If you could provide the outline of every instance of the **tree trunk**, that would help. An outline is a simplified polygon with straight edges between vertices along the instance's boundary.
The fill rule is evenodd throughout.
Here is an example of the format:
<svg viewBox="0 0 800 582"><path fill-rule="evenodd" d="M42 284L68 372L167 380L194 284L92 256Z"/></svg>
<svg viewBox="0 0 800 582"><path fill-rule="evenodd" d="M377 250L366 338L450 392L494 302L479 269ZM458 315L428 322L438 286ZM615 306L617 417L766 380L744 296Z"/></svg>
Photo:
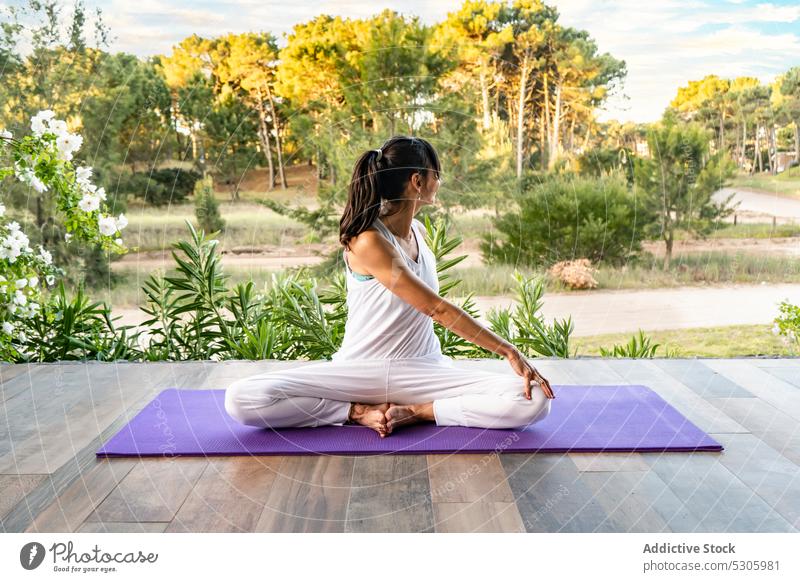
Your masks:
<svg viewBox="0 0 800 582"><path fill-rule="evenodd" d="M261 91L259 88L258 95L259 132L259 138L268 164L269 186L269 190L273 190L275 185L274 174L274 170L269 135L269 131L266 122L266 113Z"/></svg>
<svg viewBox="0 0 800 582"><path fill-rule="evenodd" d="M545 133L547 144L547 152L549 153L551 149L551 122L549 100L549 90L548 75L545 71L543 75L544 93L544 111ZM547 158L547 163L545 167L549 167L549 155Z"/></svg>
<svg viewBox="0 0 800 582"><path fill-rule="evenodd" d="M552 170L559 156L560 144L560 128L561 106L561 83L559 82L556 86L555 101L552 125L552 137L550 141L550 151L548 159L548 168Z"/></svg>
<svg viewBox="0 0 800 582"><path fill-rule="evenodd" d="M720 148L719 146L720 151L723 151L725 147L725 136L724 132L725 124L725 112L723 108L720 117L719 134Z"/></svg>
<svg viewBox="0 0 800 582"><path fill-rule="evenodd" d="M523 158L524 130L524 113L526 93L528 81L528 62L527 55L523 61L521 70L518 109L517 130L517 178L521 178L522 174Z"/></svg>
<svg viewBox="0 0 800 582"><path fill-rule="evenodd" d="M488 85L485 67L481 66L479 76L482 100L483 116L483 126L484 132L490 128L489 94Z"/></svg>
<svg viewBox="0 0 800 582"><path fill-rule="evenodd" d="M759 152L759 125L757 122L756 124L754 136L754 152L752 173L757 172L756 168L760 166L761 164Z"/></svg>
<svg viewBox="0 0 800 582"><path fill-rule="evenodd" d="M275 130L275 134L276 150L278 162L278 169L282 187L285 190L288 186L286 179L282 155L282 147L280 135L280 126L277 115L271 90L268 84L266 86L267 96L269 101L273 126Z"/></svg>
<svg viewBox="0 0 800 582"><path fill-rule="evenodd" d="M571 119L570 127L569 150L570 152L574 152L575 148L574 147L574 142L575 134L574 130L577 115L573 115Z"/></svg>
<svg viewBox="0 0 800 582"><path fill-rule="evenodd" d="M663 266L663 270L666 271L668 270L670 265L673 249L673 233L670 231L668 235L665 238L665 254Z"/></svg>
<svg viewBox="0 0 800 582"><path fill-rule="evenodd" d="M545 144L546 144L545 135L545 130L544 111L540 108L538 119L539 119L539 151L540 157L539 164L540 170L544 171L546 167Z"/></svg>
<svg viewBox="0 0 800 582"><path fill-rule="evenodd" d="M746 160L746 152L747 130L747 118L743 119L742 132L742 146L740 163L740 167L743 168Z"/></svg>
<svg viewBox="0 0 800 582"><path fill-rule="evenodd" d="M794 136L795 144L795 162L800 165L800 120L795 120L794 124L795 126Z"/></svg>

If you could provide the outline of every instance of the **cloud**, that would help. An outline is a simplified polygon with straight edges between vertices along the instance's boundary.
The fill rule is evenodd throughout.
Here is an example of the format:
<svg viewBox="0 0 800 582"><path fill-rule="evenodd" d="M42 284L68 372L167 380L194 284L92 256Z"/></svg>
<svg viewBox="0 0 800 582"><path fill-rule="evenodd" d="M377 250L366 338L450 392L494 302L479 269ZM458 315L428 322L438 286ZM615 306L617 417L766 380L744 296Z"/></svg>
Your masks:
<svg viewBox="0 0 800 582"><path fill-rule="evenodd" d="M598 116L602 119L616 118L637 121L651 121L659 118L680 87L690 81L714 73L724 77L755 76L765 83L800 61L800 31L775 33L774 26L800 21L800 6L792 4L729 2L682 2L670 0L640 4L631 0L609 0L601 3L588 0L557 2L563 24L587 30L598 43L598 49L626 62L628 72L623 91L628 100L621 95L609 99L605 111Z"/></svg>
<svg viewBox="0 0 800 582"><path fill-rule="evenodd" d="M655 0L649 3L638 0L545 0L558 8L563 24L586 30L596 41L600 50L626 62L628 73L623 90L630 99L626 101L621 95L611 99L601 118L614 117L627 120L650 121L658 118L681 85L711 73L730 77L744 75L755 76L765 82L792 66L800 63L800 27L792 28L792 23L800 21L800 4L794 0L765 2L750 0ZM268 31L277 36L279 47L285 44L284 34L291 32L294 25L324 13L354 18L369 17L388 7L409 16L415 15L428 25L438 22L461 5L462 0L391 0L375 3L364 0L320 0L316 2L288 2L281 0L106 0L98 4L88 0L87 9L99 4L114 40L111 48L143 56L170 53L173 46L192 33L211 38L229 32ZM90 13L86 30L91 30L94 18Z"/></svg>

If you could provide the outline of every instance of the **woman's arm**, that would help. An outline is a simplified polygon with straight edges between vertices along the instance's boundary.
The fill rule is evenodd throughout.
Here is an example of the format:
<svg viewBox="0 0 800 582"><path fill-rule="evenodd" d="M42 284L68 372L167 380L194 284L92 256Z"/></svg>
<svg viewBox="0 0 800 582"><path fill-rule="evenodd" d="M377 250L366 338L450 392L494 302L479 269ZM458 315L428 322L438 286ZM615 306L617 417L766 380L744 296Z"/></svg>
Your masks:
<svg viewBox="0 0 800 582"><path fill-rule="evenodd" d="M354 239L350 247L350 254L356 254L360 267L359 272L366 271L399 297L446 328L463 338L507 359L518 374L526 378L526 395L530 398L530 379L538 380L548 397L554 397L547 381L529 364L516 347L487 328L461 308L440 296L415 274L408 266L406 262L391 243L376 231L368 230L363 232Z"/></svg>

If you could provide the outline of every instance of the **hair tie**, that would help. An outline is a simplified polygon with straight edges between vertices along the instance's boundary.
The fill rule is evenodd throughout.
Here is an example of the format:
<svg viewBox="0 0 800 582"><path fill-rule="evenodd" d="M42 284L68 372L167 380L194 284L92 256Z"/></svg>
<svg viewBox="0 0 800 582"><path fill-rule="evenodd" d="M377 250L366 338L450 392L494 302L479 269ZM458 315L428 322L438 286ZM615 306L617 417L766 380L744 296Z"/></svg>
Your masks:
<svg viewBox="0 0 800 582"><path fill-rule="evenodd" d="M376 149L372 151L376 151L378 154L377 158L376 156L376 161L380 160L382 156L382 149Z"/></svg>

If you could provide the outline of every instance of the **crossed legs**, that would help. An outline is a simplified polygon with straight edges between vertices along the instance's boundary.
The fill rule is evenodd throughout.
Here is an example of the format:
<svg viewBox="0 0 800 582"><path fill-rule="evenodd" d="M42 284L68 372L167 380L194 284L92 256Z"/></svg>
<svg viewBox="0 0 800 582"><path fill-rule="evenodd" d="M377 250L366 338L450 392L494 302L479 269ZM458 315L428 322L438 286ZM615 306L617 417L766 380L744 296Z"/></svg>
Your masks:
<svg viewBox="0 0 800 582"><path fill-rule="evenodd" d="M421 357L386 360L345 360L316 362L289 369L276 370L243 378L233 382L226 391L225 408L229 415L243 424L265 427L309 427L353 421L370 426L380 433L389 434L394 428L417 421L432 421L441 426L455 425L494 428L519 428L543 419L550 412L550 403L539 386L534 384L531 401L523 395L524 380L511 370L500 372L458 367L448 358Z"/></svg>

